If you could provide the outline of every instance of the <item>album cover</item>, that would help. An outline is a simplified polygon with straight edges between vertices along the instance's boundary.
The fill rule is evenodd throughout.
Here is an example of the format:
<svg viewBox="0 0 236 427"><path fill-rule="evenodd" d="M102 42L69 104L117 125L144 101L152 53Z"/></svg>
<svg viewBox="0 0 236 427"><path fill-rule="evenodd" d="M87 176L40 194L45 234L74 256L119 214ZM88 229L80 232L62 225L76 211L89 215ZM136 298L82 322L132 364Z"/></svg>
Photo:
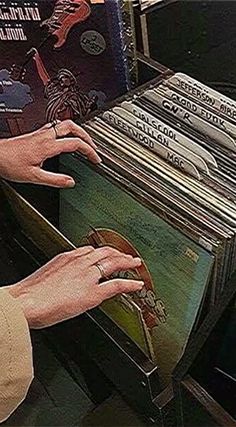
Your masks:
<svg viewBox="0 0 236 427"><path fill-rule="evenodd" d="M124 31L121 4L119 0L38 0L30 2L5 0L0 2L0 131L2 137L17 134L36 129L46 122L50 122L56 119L72 119L80 122L91 112L100 108L107 102L126 92L130 86L129 71L127 59L127 39L124 39ZM126 9L126 32L127 30L128 13Z"/></svg>
<svg viewBox="0 0 236 427"><path fill-rule="evenodd" d="M142 260L142 266L135 271L138 278L143 278L145 286L139 295L134 296L135 303L141 308L145 322L150 332L157 363L160 367L161 376L164 384L168 382L172 371L183 352L189 336L198 316L211 274L214 261L214 257L207 251L192 241L134 198L91 167L70 155L61 158L61 171L71 174L77 183L75 190L61 191L60 204L60 231L76 245L93 235L104 244L109 244L125 252L138 254ZM116 303L109 315L116 314ZM130 277L130 273L122 277ZM127 321L126 328L130 327Z"/></svg>

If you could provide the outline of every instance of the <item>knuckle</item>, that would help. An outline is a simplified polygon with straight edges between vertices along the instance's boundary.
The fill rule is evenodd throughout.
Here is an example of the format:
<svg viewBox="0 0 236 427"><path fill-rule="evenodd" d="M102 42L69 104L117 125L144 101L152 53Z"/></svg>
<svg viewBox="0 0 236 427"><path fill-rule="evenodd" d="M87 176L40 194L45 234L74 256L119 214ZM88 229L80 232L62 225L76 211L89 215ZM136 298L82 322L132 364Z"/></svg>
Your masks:
<svg viewBox="0 0 236 427"><path fill-rule="evenodd" d="M66 126L69 130L72 130L74 126L74 124L72 120L70 119L66 119L68 120L64 120L66 121L64 122Z"/></svg>
<svg viewBox="0 0 236 427"><path fill-rule="evenodd" d="M83 248L87 250L94 251L95 250L93 246L91 245L87 245Z"/></svg>
<svg viewBox="0 0 236 427"><path fill-rule="evenodd" d="M78 250L74 249L76 250L71 250L67 252L65 252L65 255L70 258L74 259L78 253Z"/></svg>
<svg viewBox="0 0 236 427"><path fill-rule="evenodd" d="M107 251L109 251L109 253L113 253L117 251L116 249L111 246L104 246L103 249Z"/></svg>
<svg viewBox="0 0 236 427"><path fill-rule="evenodd" d="M96 153L94 149L89 145L86 143L87 145L87 150L88 156L93 157L97 154Z"/></svg>
<svg viewBox="0 0 236 427"><path fill-rule="evenodd" d="M63 252L59 254L54 258L56 261L60 261L64 259L67 254L67 252Z"/></svg>
<svg viewBox="0 0 236 427"><path fill-rule="evenodd" d="M84 142L84 146L86 149L87 154L89 155L94 153L94 149L86 142Z"/></svg>
<svg viewBox="0 0 236 427"><path fill-rule="evenodd" d="M87 153L84 153L84 152L81 147L81 143L77 143L75 146L73 151L77 151L83 154L85 154Z"/></svg>
<svg viewBox="0 0 236 427"><path fill-rule="evenodd" d="M88 246L82 246L84 247L79 247L77 248L73 251L75 255L76 256L80 256L84 255L83 256L88 253L88 256L91 251L92 251L93 247L91 246L92 247Z"/></svg>
<svg viewBox="0 0 236 427"><path fill-rule="evenodd" d="M100 250L103 256L104 255L106 256L113 255L115 251L116 250L109 246L105 246L100 249Z"/></svg>
<svg viewBox="0 0 236 427"><path fill-rule="evenodd" d="M40 180L39 172L37 168L30 168L29 170L28 168L29 178L29 179L33 181L34 180Z"/></svg>

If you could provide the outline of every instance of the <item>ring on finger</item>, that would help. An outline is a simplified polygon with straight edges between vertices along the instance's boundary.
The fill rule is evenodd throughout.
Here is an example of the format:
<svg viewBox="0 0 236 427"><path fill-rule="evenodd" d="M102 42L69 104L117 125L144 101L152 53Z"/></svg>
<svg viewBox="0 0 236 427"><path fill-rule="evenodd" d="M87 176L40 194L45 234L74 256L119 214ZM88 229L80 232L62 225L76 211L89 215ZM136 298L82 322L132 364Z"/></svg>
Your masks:
<svg viewBox="0 0 236 427"><path fill-rule="evenodd" d="M59 121L55 119L55 121L54 119L51 123L51 128L53 128L55 132L55 138L57 139L58 138L58 134L56 126L59 124Z"/></svg>
<svg viewBox="0 0 236 427"><path fill-rule="evenodd" d="M100 263L96 263L95 265L99 271L100 272L101 278L105 278L106 276L104 268Z"/></svg>

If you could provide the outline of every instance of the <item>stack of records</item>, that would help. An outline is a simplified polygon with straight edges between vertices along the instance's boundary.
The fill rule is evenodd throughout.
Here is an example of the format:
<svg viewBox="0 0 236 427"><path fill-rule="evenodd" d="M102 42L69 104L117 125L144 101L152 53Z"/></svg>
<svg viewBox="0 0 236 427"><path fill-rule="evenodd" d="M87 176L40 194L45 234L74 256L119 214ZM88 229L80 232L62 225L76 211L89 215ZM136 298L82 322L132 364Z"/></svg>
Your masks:
<svg viewBox="0 0 236 427"><path fill-rule="evenodd" d="M132 297L122 296L103 306L104 310L150 358L155 359L160 368L160 376L164 386L170 378L171 373L182 354L190 336L200 322L200 315L217 302L235 267L236 249L235 241L236 221L236 180L235 175L236 153L236 103L186 75L178 73L158 80L117 103L114 107L94 117L84 125L98 147L103 159L103 168L93 168L76 157L67 156L62 162L62 172L71 173L79 184L74 190L62 191L60 211L60 224L62 232L76 244L83 242L83 236L94 246L111 245L128 253L141 256L143 262L142 267L134 273L145 281L145 286L142 292Z"/></svg>

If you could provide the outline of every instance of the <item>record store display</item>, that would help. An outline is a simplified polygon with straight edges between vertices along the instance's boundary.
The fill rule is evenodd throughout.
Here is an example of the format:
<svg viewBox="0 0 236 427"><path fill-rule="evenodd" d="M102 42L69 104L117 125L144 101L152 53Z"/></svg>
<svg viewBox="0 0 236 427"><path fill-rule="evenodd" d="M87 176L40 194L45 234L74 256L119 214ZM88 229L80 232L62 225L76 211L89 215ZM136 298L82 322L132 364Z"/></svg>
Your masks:
<svg viewBox="0 0 236 427"><path fill-rule="evenodd" d="M183 352L191 334L195 331L202 317L219 298L234 269L236 253L235 231L236 223L236 194L235 177L236 145L235 141L236 129L236 103L187 75L176 73L164 78L159 78L132 94L125 97L111 108L94 117L84 125L96 144L103 159L102 167L93 167L77 155L64 155L61 160L61 171L72 175L77 183L73 190L61 190L60 207L60 229L74 244L89 243L96 247L110 245L142 258L142 266L136 271L121 273L121 277L135 277L143 279L145 286L142 291L134 295L118 297L103 304L101 308L159 367L161 383L164 387L170 380L172 372Z"/></svg>
<svg viewBox="0 0 236 427"><path fill-rule="evenodd" d="M100 108L105 103L127 92L135 78L134 35L132 28L132 9L122 0L43 0L28 2L21 0L15 1L7 0L0 3L0 131L2 137L19 134L38 128L42 125L55 119L71 119L80 121L93 111Z"/></svg>

